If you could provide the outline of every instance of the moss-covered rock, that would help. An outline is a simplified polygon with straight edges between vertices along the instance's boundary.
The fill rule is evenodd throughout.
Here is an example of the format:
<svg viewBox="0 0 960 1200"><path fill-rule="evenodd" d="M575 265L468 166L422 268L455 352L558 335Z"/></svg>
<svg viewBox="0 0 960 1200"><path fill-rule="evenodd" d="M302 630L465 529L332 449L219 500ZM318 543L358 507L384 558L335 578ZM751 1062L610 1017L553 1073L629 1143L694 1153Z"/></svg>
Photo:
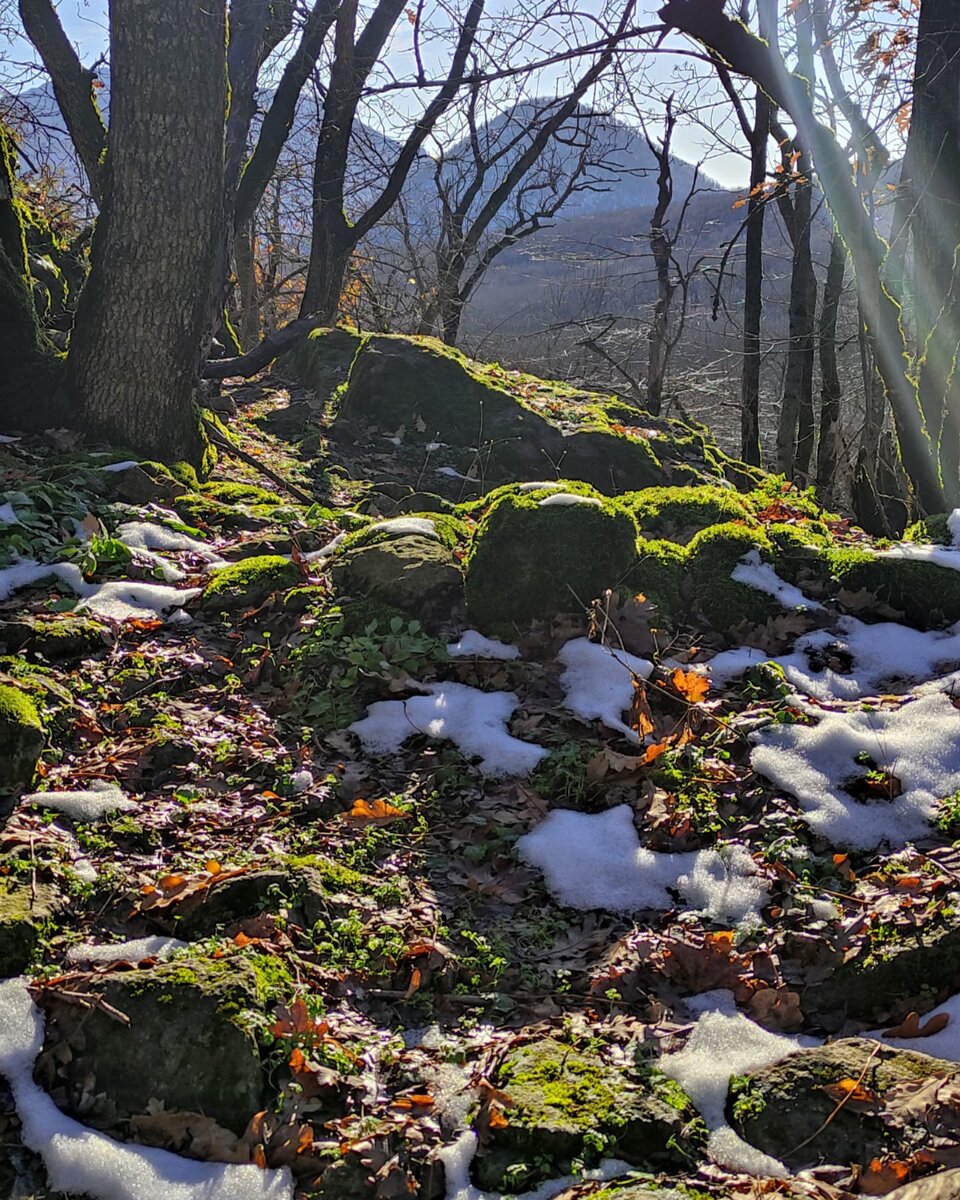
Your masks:
<svg viewBox="0 0 960 1200"><path fill-rule="evenodd" d="M918 543L952 545L952 535L948 527L949 513L940 513L926 517L909 526L903 534L903 540Z"/></svg>
<svg viewBox="0 0 960 1200"><path fill-rule="evenodd" d="M868 941L857 954L843 961L838 957L837 967L829 977L804 989L802 1000L804 1011L816 1016L819 1022L831 1030L839 1028L848 1017L875 1023L886 1020L897 1021L916 1005L923 992L936 993L952 987L960 972L960 917L952 915L927 923L921 932L898 941L886 940L876 947Z"/></svg>
<svg viewBox="0 0 960 1200"><path fill-rule="evenodd" d="M865 1165L878 1156L906 1157L929 1136L919 1115L915 1124L884 1122L881 1112L883 1098L895 1085L942 1076L960 1077L955 1064L918 1053L895 1050L868 1039L847 1038L816 1048L801 1050L772 1067L733 1080L729 1100L734 1126L748 1142L795 1169L814 1164ZM861 1080L865 1089L880 1099L875 1109L851 1105L838 1109L838 1097L824 1089L847 1080Z"/></svg>
<svg viewBox="0 0 960 1200"><path fill-rule="evenodd" d="M770 554L773 548L762 530L749 528L735 523L725 523L702 530L693 538L688 547L686 569L690 588L703 615L714 628L725 631L745 620L754 623L764 622L781 607L767 594L731 579L732 572L747 553L757 548Z"/></svg>
<svg viewBox="0 0 960 1200"><path fill-rule="evenodd" d="M354 597L370 599L419 615L425 609L438 609L458 603L462 592L463 576L453 552L437 538L416 533L407 533L347 550L338 556L331 569L331 578L337 591Z"/></svg>
<svg viewBox="0 0 960 1200"><path fill-rule="evenodd" d="M213 610L227 610L235 608L256 607L263 603L272 593L285 590L295 585L301 577L297 565L278 555L264 555L246 559L216 571L202 594L202 607Z"/></svg>
<svg viewBox="0 0 960 1200"><path fill-rule="evenodd" d="M621 496L621 502L635 517L642 537L664 539L685 544L699 531L713 525L734 521L753 523L748 505L742 496L734 490L705 484L693 487L653 487Z"/></svg>
<svg viewBox="0 0 960 1200"><path fill-rule="evenodd" d="M278 368L303 381L316 392L318 399L326 401L332 398L348 376L350 368L363 339L356 331L338 327L313 330L310 335L279 360Z"/></svg>
<svg viewBox="0 0 960 1200"><path fill-rule="evenodd" d="M624 580L632 593L639 593L656 605L659 622L674 622L679 618L685 607L684 585L687 557L683 547L672 541L660 540L644 540L640 538L636 548L636 563Z"/></svg>
<svg viewBox="0 0 960 1200"><path fill-rule="evenodd" d="M0 877L0 977L10 977L22 974L31 961L44 925L53 919L58 909L58 900L56 890L48 884L31 885L29 881L19 881L14 877Z"/></svg>
<svg viewBox="0 0 960 1200"><path fill-rule="evenodd" d="M15 792L30 785L44 744L44 730L36 705L20 688L7 684L0 684L0 794Z"/></svg>
<svg viewBox="0 0 960 1200"><path fill-rule="evenodd" d="M247 483L232 481L212 481L201 485L201 493L226 504L259 504L271 506L285 503L284 497L261 487Z"/></svg>
<svg viewBox="0 0 960 1200"><path fill-rule="evenodd" d="M7 652L24 652L38 655L49 660L76 658L95 653L114 643L115 635L111 626L93 618L69 612L52 614L24 614L10 620L0 622L0 650Z"/></svg>
<svg viewBox="0 0 960 1200"><path fill-rule="evenodd" d="M188 486L163 464L144 460L122 471L106 473L112 493L119 499L135 505L160 502L168 503L184 495L188 490Z"/></svg>
<svg viewBox="0 0 960 1200"><path fill-rule="evenodd" d="M574 1159L594 1164L601 1156L616 1157L638 1166L665 1166L681 1162L684 1131L695 1115L686 1095L672 1085L659 1092L655 1084L632 1081L597 1057L550 1038L523 1046L509 1054L498 1071L496 1083L513 1101L506 1111L506 1125L491 1130L473 1163L473 1181L485 1189L513 1192L525 1191L547 1178L569 1173Z"/></svg>
<svg viewBox="0 0 960 1200"><path fill-rule="evenodd" d="M616 495L633 490L654 486L673 476L673 468L659 459L652 439L633 435L603 426L587 427L571 433L563 439L562 468L565 474L591 484L608 495Z"/></svg>
<svg viewBox="0 0 960 1200"><path fill-rule="evenodd" d="M854 548L836 547L827 552L835 591L844 590L856 593L864 590L876 597L880 605L890 607L903 614L906 623L922 630L960 621L960 572L931 562L881 556Z"/></svg>
<svg viewBox="0 0 960 1200"><path fill-rule="evenodd" d="M201 1113L240 1135L253 1115L263 1107L265 1077L247 1014L257 1011L266 1000L257 974L250 963L234 954L226 959L177 961L145 970L108 972L97 977L97 990L107 1004L130 1019L128 1025L98 1008L88 1009L59 999L55 988L44 989L39 1001L47 1016L44 1046L36 1070L38 1079L59 1098L62 1108L87 1123L112 1128L148 1111L159 1101L168 1111Z"/></svg>
<svg viewBox="0 0 960 1200"><path fill-rule="evenodd" d="M613 501L561 493L546 495L537 492L505 496L494 505L476 530L467 561L466 595L469 612L482 628L522 625L537 619L549 619L559 613L582 611L607 588L617 589L637 563L637 532L635 520Z"/></svg>

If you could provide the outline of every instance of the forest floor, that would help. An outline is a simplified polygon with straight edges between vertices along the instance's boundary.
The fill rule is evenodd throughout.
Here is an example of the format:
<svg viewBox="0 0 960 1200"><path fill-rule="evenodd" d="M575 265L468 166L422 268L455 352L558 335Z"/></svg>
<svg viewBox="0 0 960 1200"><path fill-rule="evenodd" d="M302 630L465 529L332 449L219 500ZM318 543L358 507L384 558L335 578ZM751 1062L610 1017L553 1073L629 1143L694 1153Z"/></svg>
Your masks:
<svg viewBox="0 0 960 1200"><path fill-rule="evenodd" d="M960 637L887 624L881 636L816 604L771 620L749 654L701 628L657 633L655 615L641 601L608 626L603 609L537 625L514 644L466 641L464 612L343 617L323 552L356 518L395 516L389 498L423 486L424 462L387 446L330 446L322 430L303 441L312 395L274 378L223 389L238 408L229 425L248 461L222 456L211 487L190 502L161 478L132 501L141 468L81 458L67 434L4 443L5 533L16 560L74 564L84 580L117 585L79 621L70 570L16 589L0 567L0 684L25 689L40 709L47 736L32 792L13 803L0 835L0 949L18 973L0 991L0 1195L195 1198L303 1195L471 1198L476 1192L637 1196L876 1195L960 1162L960 998L960 800L960 740L949 734ZM393 709L362 733L348 731L374 701L398 704L437 684L474 706L448 713L461 742L431 736L429 719L390 739ZM767 1073L791 1052L854 1036L832 1063L767 1087ZM255 554L282 558L220 600L201 594L224 566ZM520 752L538 747L523 773L501 774L496 756ZM134 1143L175 1151L197 1166L141 1156ZM318 499L309 507L278 489L275 474ZM712 676L701 664L722 648L734 652ZM45 1108L33 1074L67 1116ZM253 1081L242 1060L253 1045L260 1073ZM754 756L770 728L765 774ZM73 1118L125 1142L81 1133ZM476 701L508 694L507 709Z"/></svg>

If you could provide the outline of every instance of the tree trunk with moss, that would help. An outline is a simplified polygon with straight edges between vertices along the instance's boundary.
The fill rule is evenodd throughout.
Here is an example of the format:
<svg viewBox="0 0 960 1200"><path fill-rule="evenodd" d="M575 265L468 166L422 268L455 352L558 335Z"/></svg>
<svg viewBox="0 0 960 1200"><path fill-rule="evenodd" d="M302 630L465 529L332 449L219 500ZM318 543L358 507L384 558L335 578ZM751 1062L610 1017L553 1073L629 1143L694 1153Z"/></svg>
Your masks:
<svg viewBox="0 0 960 1200"><path fill-rule="evenodd" d="M68 380L81 425L87 432L151 457L200 461L203 445L195 405L202 341L208 316L209 283L225 228L224 177L224 119L227 101L225 0L198 5L191 0L111 0L111 115L104 175L104 208L95 230L90 278L81 298L69 357Z"/></svg>
<svg viewBox="0 0 960 1200"><path fill-rule="evenodd" d="M5 431L15 428L37 427L45 413L51 412L60 380L61 361L42 334L32 296L23 227L18 203L14 193L15 165L15 149L8 131L0 124L0 313L4 314L0 327L0 423Z"/></svg>

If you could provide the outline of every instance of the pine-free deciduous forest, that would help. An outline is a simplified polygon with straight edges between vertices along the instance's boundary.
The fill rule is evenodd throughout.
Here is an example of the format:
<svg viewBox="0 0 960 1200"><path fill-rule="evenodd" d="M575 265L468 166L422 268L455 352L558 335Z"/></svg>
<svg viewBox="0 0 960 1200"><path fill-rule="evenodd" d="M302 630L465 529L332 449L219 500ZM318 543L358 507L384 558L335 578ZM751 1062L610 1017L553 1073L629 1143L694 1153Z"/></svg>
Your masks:
<svg viewBox="0 0 960 1200"><path fill-rule="evenodd" d="M956 1200L960 1188L960 6L937 0L0 0L0 1196L18 1200L786 1200Z"/></svg>

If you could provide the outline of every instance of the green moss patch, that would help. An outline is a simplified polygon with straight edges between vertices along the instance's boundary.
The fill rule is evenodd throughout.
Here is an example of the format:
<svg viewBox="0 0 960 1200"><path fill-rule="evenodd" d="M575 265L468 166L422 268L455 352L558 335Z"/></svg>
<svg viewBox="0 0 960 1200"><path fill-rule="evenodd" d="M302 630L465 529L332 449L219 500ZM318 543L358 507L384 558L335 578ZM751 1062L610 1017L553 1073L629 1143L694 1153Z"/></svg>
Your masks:
<svg viewBox="0 0 960 1200"><path fill-rule="evenodd" d="M606 588L618 589L637 562L637 531L634 519L614 502L582 496L572 503L553 503L564 499L561 494L537 498L538 493L527 495L506 495L494 505L476 531L467 561L466 596L469 612L482 628L521 625L537 619L548 619L560 612L584 611Z"/></svg>
<svg viewBox="0 0 960 1200"><path fill-rule="evenodd" d="M710 624L719 630L727 630L744 620L754 623L762 623L781 609L769 595L732 579L731 574L745 554L757 547L771 555L773 547L762 531L727 522L704 529L693 538L688 547L686 567L689 583L699 608Z"/></svg>
<svg viewBox="0 0 960 1200"><path fill-rule="evenodd" d="M626 494L620 498L622 504L635 516L642 537L661 538L685 544L699 531L712 525L735 521L752 522L749 506L743 497L734 490L708 485L692 487L654 487Z"/></svg>
<svg viewBox="0 0 960 1200"><path fill-rule="evenodd" d="M14 792L30 786L44 743L44 729L37 708L32 699L19 688L8 684L0 684L0 793Z"/></svg>
<svg viewBox="0 0 960 1200"><path fill-rule="evenodd" d="M252 557L218 570L203 592L202 603L205 608L217 610L259 606L274 592L283 591L295 585L301 576L295 564L280 556L266 555Z"/></svg>

